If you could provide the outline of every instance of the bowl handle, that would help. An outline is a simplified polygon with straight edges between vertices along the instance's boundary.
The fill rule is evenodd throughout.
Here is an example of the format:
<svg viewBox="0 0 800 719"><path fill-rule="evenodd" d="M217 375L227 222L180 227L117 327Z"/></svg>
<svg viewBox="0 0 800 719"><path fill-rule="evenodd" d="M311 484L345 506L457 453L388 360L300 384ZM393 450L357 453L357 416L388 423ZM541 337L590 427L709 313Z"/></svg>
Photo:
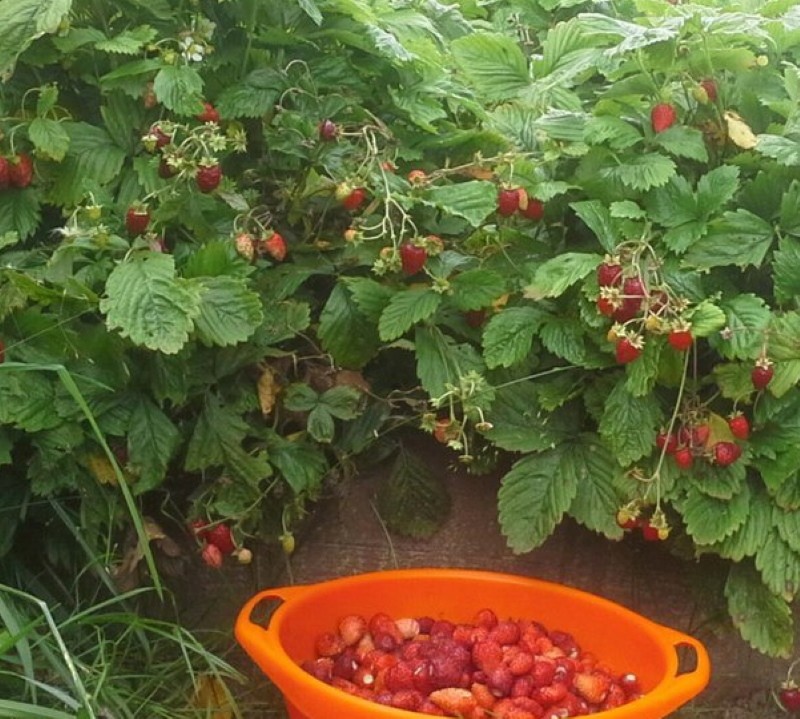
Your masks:
<svg viewBox="0 0 800 719"><path fill-rule="evenodd" d="M706 648L696 639L688 635L669 629L667 635L668 640L672 642L676 650L682 646L692 647L696 656L696 666L692 670L677 675L672 678L660 689L667 705L671 708L677 708L696 696L707 686L710 676L710 661Z"/></svg>
<svg viewBox="0 0 800 719"><path fill-rule="evenodd" d="M270 630L269 623L265 626L252 621L251 616L258 604L269 599L277 599L287 602L302 596L309 590L309 586L301 585L267 589L250 598L240 611L235 623L235 636L238 642L261 669L280 689L283 682L287 663L283 657L284 653L276 633Z"/></svg>

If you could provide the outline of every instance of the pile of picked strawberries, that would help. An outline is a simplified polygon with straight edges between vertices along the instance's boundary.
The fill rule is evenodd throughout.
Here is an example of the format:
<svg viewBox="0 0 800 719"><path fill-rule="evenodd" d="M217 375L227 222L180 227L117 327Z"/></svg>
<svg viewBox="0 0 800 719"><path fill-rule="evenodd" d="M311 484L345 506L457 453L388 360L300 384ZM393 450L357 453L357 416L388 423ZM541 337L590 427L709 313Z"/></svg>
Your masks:
<svg viewBox="0 0 800 719"><path fill-rule="evenodd" d="M316 658L304 661L301 666L312 676L348 693L383 705L433 716L461 717L465 719L553 719L591 714L623 705L642 695L636 674L616 674L593 655L581 650L571 633L547 629L538 622L527 620L499 620L492 609L481 609L471 623L458 623L426 617L394 619L382 612L368 618L353 614L342 618L336 631L323 633L316 638Z"/></svg>

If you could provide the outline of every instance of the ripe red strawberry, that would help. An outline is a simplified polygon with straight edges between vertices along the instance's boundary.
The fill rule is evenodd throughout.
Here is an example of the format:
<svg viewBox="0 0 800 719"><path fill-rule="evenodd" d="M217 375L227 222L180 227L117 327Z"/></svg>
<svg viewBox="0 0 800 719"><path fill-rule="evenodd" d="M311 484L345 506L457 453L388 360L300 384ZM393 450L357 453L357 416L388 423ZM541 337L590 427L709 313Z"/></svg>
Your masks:
<svg viewBox="0 0 800 719"><path fill-rule="evenodd" d="M693 463L693 457L691 449L687 447L681 447L675 451L673 457L676 464L680 469L687 470L691 468Z"/></svg>
<svg viewBox="0 0 800 719"><path fill-rule="evenodd" d="M694 339L690 329L674 329L668 334L668 344L678 351L683 352L687 351L692 346Z"/></svg>
<svg viewBox="0 0 800 719"><path fill-rule="evenodd" d="M649 522L644 522L641 527L642 536L644 540L649 542L662 541L666 539L669 533L669 530L665 528L660 528L655 526Z"/></svg>
<svg viewBox="0 0 800 719"><path fill-rule="evenodd" d="M715 102L718 96L717 86L715 80L712 78L706 78L699 83L705 92L707 96L709 102Z"/></svg>
<svg viewBox="0 0 800 719"><path fill-rule="evenodd" d="M125 222L126 229L129 235L136 236L143 234L147 230L151 217L148 207L132 206L126 211Z"/></svg>
<svg viewBox="0 0 800 719"><path fill-rule="evenodd" d="M33 176L33 162L31 157L26 153L19 153L12 158L8 165L9 181L11 186L22 189L28 187L31 183Z"/></svg>
<svg viewBox="0 0 800 719"><path fill-rule="evenodd" d="M8 161L5 157L0 157L0 191L5 190L9 187L10 181L10 169Z"/></svg>
<svg viewBox="0 0 800 719"><path fill-rule="evenodd" d="M728 425L735 438L742 440L746 440L749 438L750 430L750 426L747 417L740 413L731 416L728 420Z"/></svg>
<svg viewBox="0 0 800 719"><path fill-rule="evenodd" d="M5 360L5 344L1 339L0 341L0 364L2 364Z"/></svg>
<svg viewBox="0 0 800 719"><path fill-rule="evenodd" d="M520 214L526 218L537 222L543 218L545 209L544 205L541 201L534 198L528 198L526 207L524 209L520 208Z"/></svg>
<svg viewBox="0 0 800 719"><path fill-rule="evenodd" d="M260 250L272 257L275 261L280 262L285 259L287 252L287 246L284 238L278 232L274 232L267 239L262 238L260 245Z"/></svg>
<svg viewBox="0 0 800 719"><path fill-rule="evenodd" d="M203 548L201 556L204 562L209 566L213 568L220 568L223 563L223 558L222 553L219 548L212 544L206 544Z"/></svg>
<svg viewBox="0 0 800 719"><path fill-rule="evenodd" d="M598 285L602 287L607 287L618 286L622 280L622 268L620 264L613 262L606 261L597 266L597 277Z"/></svg>
<svg viewBox="0 0 800 719"><path fill-rule="evenodd" d="M236 548L230 527L224 523L219 523L204 530L200 536L210 544L214 545L224 554L231 554Z"/></svg>
<svg viewBox="0 0 800 719"><path fill-rule="evenodd" d="M172 140L172 136L163 130L158 124L153 124L149 130L149 135L154 138L154 143L152 147L153 150L162 148L169 144Z"/></svg>
<svg viewBox="0 0 800 719"><path fill-rule="evenodd" d="M340 635L347 646L354 646L362 639L367 632L367 621L362 615L347 615L340 620L338 630Z"/></svg>
<svg viewBox="0 0 800 719"><path fill-rule="evenodd" d="M615 354L617 362L621 364L626 364L638 359L642 351L642 343L640 339L630 339L627 337L622 337L617 341L615 349Z"/></svg>
<svg viewBox="0 0 800 719"><path fill-rule="evenodd" d="M710 435L710 428L708 424L702 423L692 426L690 434L690 442L693 447L704 447L708 440Z"/></svg>
<svg viewBox="0 0 800 719"><path fill-rule="evenodd" d="M736 443L730 442L719 442L714 445L714 457L717 464L724 467L732 464L740 457L742 449Z"/></svg>
<svg viewBox="0 0 800 719"><path fill-rule="evenodd" d="M323 657L334 657L342 653L346 646L341 637L337 634L330 632L326 632L317 636L315 643L315 649L318 656Z"/></svg>
<svg viewBox="0 0 800 719"><path fill-rule="evenodd" d="M613 300L605 297L599 297L596 302L596 306L600 314L608 317L612 317L618 308Z"/></svg>
<svg viewBox="0 0 800 719"><path fill-rule="evenodd" d="M203 111L195 118L202 123L214 122L212 123L219 123L220 119L219 111L209 102L203 102Z"/></svg>
<svg viewBox="0 0 800 719"><path fill-rule="evenodd" d="M755 389L760 391L765 389L770 383L774 375L774 364L768 359L764 358L760 358L756 363L751 372L751 380Z"/></svg>
<svg viewBox="0 0 800 719"><path fill-rule="evenodd" d="M177 170L173 166L168 163L166 159L162 159L159 163L158 172L159 177L163 179L169 179L173 177L177 174Z"/></svg>
<svg viewBox="0 0 800 719"><path fill-rule="evenodd" d="M631 673L626 673L619 678L619 684L628 696L641 694L641 688L637 674Z"/></svg>
<svg viewBox="0 0 800 719"><path fill-rule="evenodd" d="M415 274L422 270L425 264L427 257L427 252L424 247L420 247L409 242L401 244L399 251L403 273L410 276Z"/></svg>
<svg viewBox="0 0 800 719"><path fill-rule="evenodd" d="M623 283L622 294L633 299L642 299L647 296L647 292L643 280L637 276L625 278Z"/></svg>
<svg viewBox="0 0 800 719"><path fill-rule="evenodd" d="M779 701L782 706L787 712L794 713L800 712L800 689L791 682L783 684L778 694Z"/></svg>
<svg viewBox="0 0 800 719"><path fill-rule="evenodd" d="M218 164L201 164L196 171L195 179L196 185L202 193L210 193L218 187L222 178L222 170Z"/></svg>
<svg viewBox="0 0 800 719"><path fill-rule="evenodd" d="M479 328L486 322L487 312L484 308L477 310L473 310L467 311L463 314L468 325L473 328Z"/></svg>
<svg viewBox="0 0 800 719"><path fill-rule="evenodd" d="M342 201L342 205L349 211L357 210L364 202L366 198L366 189L359 187L352 190Z"/></svg>
<svg viewBox="0 0 800 719"><path fill-rule="evenodd" d="M656 437L656 445L659 450L665 449L667 454L672 454L678 449L678 438L673 434L669 434L662 430Z"/></svg>
<svg viewBox="0 0 800 719"><path fill-rule="evenodd" d="M517 188L510 188L504 187L499 190L497 198L497 212L502 216L508 217L514 214L519 208L519 193Z"/></svg>
<svg viewBox="0 0 800 719"><path fill-rule="evenodd" d="M331 119L324 119L319 123L318 130L320 139L327 142L335 140L338 133L338 127Z"/></svg>
<svg viewBox="0 0 800 719"><path fill-rule="evenodd" d="M671 127L677 120L677 113L674 107L668 103L659 103L652 108L651 113L651 122L652 128L655 133L659 133L664 131Z"/></svg>

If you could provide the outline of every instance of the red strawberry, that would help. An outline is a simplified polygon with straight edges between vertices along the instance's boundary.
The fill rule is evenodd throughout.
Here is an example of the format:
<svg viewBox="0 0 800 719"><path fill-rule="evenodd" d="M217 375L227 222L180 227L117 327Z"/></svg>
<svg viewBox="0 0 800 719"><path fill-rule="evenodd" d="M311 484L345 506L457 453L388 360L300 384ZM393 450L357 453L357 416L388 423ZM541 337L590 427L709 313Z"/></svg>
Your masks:
<svg viewBox="0 0 800 719"><path fill-rule="evenodd" d="M163 179L169 179L173 177L177 174L177 170L173 166L168 163L166 159L161 159L158 169L158 175Z"/></svg>
<svg viewBox="0 0 800 719"><path fill-rule="evenodd" d="M315 643L315 649L318 656L323 657L334 657L340 654L345 650L346 646L344 642L340 636L331 632L326 632L317 636Z"/></svg>
<svg viewBox="0 0 800 719"><path fill-rule="evenodd" d="M519 203L520 199L518 189L504 187L499 190L497 198L497 212L502 216L508 217L514 214L519 208Z"/></svg>
<svg viewBox="0 0 800 719"><path fill-rule="evenodd" d="M641 694L641 688L637 674L631 673L626 673L619 678L619 684L628 696Z"/></svg>
<svg viewBox="0 0 800 719"><path fill-rule="evenodd" d="M151 219L150 210L146 207L136 206L132 206L126 211L125 221L125 225L128 233L132 236L141 235L146 231Z"/></svg>
<svg viewBox="0 0 800 719"><path fill-rule="evenodd" d="M664 131L671 127L677 120L677 113L674 107L668 103L659 103L652 108L651 113L651 122L652 128L655 133L659 133Z"/></svg>
<svg viewBox="0 0 800 719"><path fill-rule="evenodd" d="M611 299L603 297L599 297L596 302L596 306L600 314L608 317L612 317L618 309L615 302Z"/></svg>
<svg viewBox="0 0 800 719"><path fill-rule="evenodd" d="M367 632L367 623L365 618L360 615L347 615L340 620L338 628L340 635L347 646L352 646L358 643L364 636Z"/></svg>
<svg viewBox="0 0 800 719"><path fill-rule="evenodd" d="M352 190L342 201L342 205L349 211L357 210L364 202L366 198L366 189L359 187Z"/></svg>
<svg viewBox="0 0 800 719"><path fill-rule="evenodd" d="M222 553L219 548L212 544L206 544L203 548L201 555L204 562L209 566L213 568L221 568L223 561Z"/></svg>
<svg viewBox="0 0 800 719"><path fill-rule="evenodd" d="M531 220L538 221L543 218L545 209L544 205L541 201L534 198L528 198L527 205L524 209L520 208L520 214L524 217Z"/></svg>
<svg viewBox="0 0 800 719"><path fill-rule="evenodd" d="M0 364L2 364L5 360L5 344L1 339L0 341Z"/></svg>
<svg viewBox="0 0 800 719"><path fill-rule="evenodd" d="M464 312L465 319L468 325L473 328L479 328L486 322L487 313L485 309L480 309L478 310L472 310Z"/></svg>
<svg viewBox="0 0 800 719"><path fill-rule="evenodd" d="M319 123L318 132L320 139L327 142L332 141L337 138L338 130L337 126L331 119L324 119Z"/></svg>
<svg viewBox="0 0 800 719"><path fill-rule="evenodd" d="M709 102L715 102L718 96L717 86L715 80L711 78L706 78L700 82L700 87L702 87L705 92Z"/></svg>
<svg viewBox="0 0 800 719"><path fill-rule="evenodd" d="M209 544L213 544L224 554L231 554L236 548L230 528L226 523L219 523L203 531L201 535Z"/></svg>
<svg viewBox="0 0 800 719"><path fill-rule="evenodd" d="M673 434L669 434L662 430L656 437L656 445L659 450L666 448L666 454L672 454L678 449L678 438Z"/></svg>
<svg viewBox="0 0 800 719"><path fill-rule="evenodd" d="M202 193L210 193L218 187L222 178L222 170L218 164L201 164L197 169L195 177L196 185Z"/></svg>
<svg viewBox="0 0 800 719"><path fill-rule="evenodd" d="M642 342L640 338L635 338L631 339L627 337L622 337L616 342L615 354L617 362L621 364L626 364L636 360L641 355L642 349Z"/></svg>
<svg viewBox="0 0 800 719"><path fill-rule="evenodd" d="M681 352L685 352L692 346L694 339L690 329L673 329L668 336L668 343L675 349Z"/></svg>
<svg viewBox="0 0 800 719"><path fill-rule="evenodd" d="M214 122L212 123L219 123L220 119L219 111L209 102L203 102L203 111L195 118L202 123Z"/></svg>
<svg viewBox="0 0 800 719"><path fill-rule="evenodd" d="M730 442L719 442L714 445L714 457L717 464L724 467L732 464L741 456L741 448L736 443Z"/></svg>
<svg viewBox="0 0 800 719"><path fill-rule="evenodd" d="M606 261L597 266L597 277L598 285L602 287L607 287L618 286L622 280L622 268L620 264L614 262Z"/></svg>
<svg viewBox="0 0 800 719"><path fill-rule="evenodd" d="M787 712L794 713L800 712L800 689L791 682L783 684L778 694L779 702Z"/></svg>
<svg viewBox="0 0 800 719"><path fill-rule="evenodd" d="M770 383L774 375L774 364L768 359L762 356L756 363L751 372L751 380L755 389L760 391L765 389Z"/></svg>
<svg viewBox="0 0 800 719"><path fill-rule="evenodd" d="M399 250L400 254L402 270L405 275L413 275L422 270L427 258L427 252L424 247L420 247L408 242L401 245Z"/></svg>
<svg viewBox="0 0 800 719"><path fill-rule="evenodd" d="M414 169L409 172L407 177L408 181L411 185L419 185L423 183L427 180L427 174L422 170L418 169Z"/></svg>
<svg viewBox="0 0 800 719"><path fill-rule="evenodd" d="M728 420L728 424L732 434L738 439L742 440L746 440L749 438L750 430L750 426L746 416L740 413L731 416Z"/></svg>
<svg viewBox="0 0 800 719"><path fill-rule="evenodd" d="M10 181L10 169L8 161L5 157L0 157L0 191L5 190L9 187Z"/></svg>
<svg viewBox="0 0 800 719"><path fill-rule="evenodd" d="M18 188L25 188L30 185L33 177L33 162L30 156L26 153L19 153L12 158L8 166L9 180L11 186Z"/></svg>
<svg viewBox="0 0 800 719"><path fill-rule="evenodd" d="M640 521L638 516L635 512L623 507L617 512L616 519L618 526L625 530L630 530L634 529L640 525Z"/></svg>
<svg viewBox="0 0 800 719"><path fill-rule="evenodd" d="M260 250L272 257L275 261L280 262L285 259L287 252L287 246L284 238L278 232L273 232L272 235L265 239L263 237L260 243Z"/></svg>
<svg viewBox="0 0 800 719"><path fill-rule="evenodd" d="M690 435L690 441L692 446L697 447L703 447L707 442L710 435L710 429L709 424L698 424L692 427Z"/></svg>
<svg viewBox="0 0 800 719"><path fill-rule="evenodd" d="M693 463L693 457L691 449L687 447L681 447L675 451L673 456L676 464L680 469L686 470L690 469Z"/></svg>
<svg viewBox="0 0 800 719"><path fill-rule="evenodd" d="M641 299L647 296L647 292L643 281L639 276L626 278L623 283L622 294L633 299Z"/></svg>
<svg viewBox="0 0 800 719"><path fill-rule="evenodd" d="M171 143L172 137L161 128L158 124L155 124L150 127L149 134L152 138L154 138L152 146L148 144L148 150L151 146L153 150L162 148Z"/></svg>
<svg viewBox="0 0 800 719"><path fill-rule="evenodd" d="M666 539L669 533L669 530L665 528L660 528L655 526L649 522L644 522L641 527L643 540L652 542L657 541L662 541Z"/></svg>

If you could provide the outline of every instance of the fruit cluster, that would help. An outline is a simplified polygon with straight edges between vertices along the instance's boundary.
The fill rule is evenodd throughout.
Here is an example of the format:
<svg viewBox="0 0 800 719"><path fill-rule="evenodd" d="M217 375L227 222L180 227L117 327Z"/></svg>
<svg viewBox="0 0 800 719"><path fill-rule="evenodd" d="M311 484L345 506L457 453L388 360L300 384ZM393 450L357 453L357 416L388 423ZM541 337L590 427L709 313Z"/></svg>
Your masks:
<svg viewBox="0 0 800 719"><path fill-rule="evenodd" d="M656 437L656 447L672 457L675 463L680 469L687 470L693 466L695 459L699 458L721 467L729 466L738 460L742 452L741 446L735 440L748 440L750 432L749 422L745 414L735 413L728 417L727 422L729 433L727 439L711 433L711 426L702 420L682 425L678 430L671 433L662 430Z"/></svg>
<svg viewBox="0 0 800 719"><path fill-rule="evenodd" d="M608 336L615 344L615 357L620 364L626 364L638 359L644 347L646 333L665 335L670 346L679 352L686 352L694 342L691 325L683 316L688 304L684 299L673 296L668 287L660 281L656 272L644 272L636 262L624 267L619 257L607 255L597 269L596 275L600 291L596 302L597 312L615 321Z"/></svg>
<svg viewBox="0 0 800 719"><path fill-rule="evenodd" d="M200 541L202 547L201 556L204 562L212 568L218 568L222 566L224 556L235 555L241 564L248 564L252 559L252 555L249 549L237 547L230 526L222 521L213 524L201 519L197 519L190 522L190 528L195 537Z"/></svg>
<svg viewBox="0 0 800 719"><path fill-rule="evenodd" d="M541 220L544 215L544 205L540 200L529 197L527 191L521 187L508 187L504 186L498 191L497 204L497 211L501 216L509 217L517 213L527 219L537 221Z"/></svg>
<svg viewBox="0 0 800 719"><path fill-rule="evenodd" d="M552 719L594 713L623 705L642 695L638 680L634 674L617 675L590 653L582 651L571 633L547 629L538 622L527 620L500 620L492 609L481 609L471 623L457 624L446 620L427 617L394 619L382 612L368 618L353 614L342 618L336 631L323 633L316 638L316 658L303 661L301 666L312 676L357 697L391 707L436 716L453 716L469 719Z"/></svg>
<svg viewBox="0 0 800 719"><path fill-rule="evenodd" d="M24 189L30 185L32 181L34 168L32 158L27 153L21 152L13 155L9 158L0 155L0 191L4 191L10 188Z"/></svg>

